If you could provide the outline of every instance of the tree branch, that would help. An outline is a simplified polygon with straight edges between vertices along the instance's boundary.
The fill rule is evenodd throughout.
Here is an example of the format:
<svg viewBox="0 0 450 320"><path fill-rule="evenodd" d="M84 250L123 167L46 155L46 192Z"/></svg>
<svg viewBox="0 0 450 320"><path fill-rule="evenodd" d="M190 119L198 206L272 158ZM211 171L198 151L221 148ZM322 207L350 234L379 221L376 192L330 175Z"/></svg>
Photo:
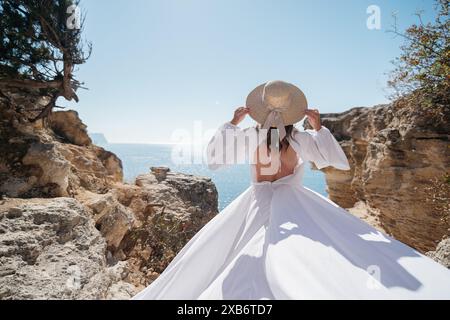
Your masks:
<svg viewBox="0 0 450 320"><path fill-rule="evenodd" d="M47 81L47 82L33 80L23 79L24 80L17 79L13 79L3 80L4 79L0 80L0 88L13 87L19 88L36 89L46 89L51 88L56 89L60 89L62 85L62 81L60 80Z"/></svg>

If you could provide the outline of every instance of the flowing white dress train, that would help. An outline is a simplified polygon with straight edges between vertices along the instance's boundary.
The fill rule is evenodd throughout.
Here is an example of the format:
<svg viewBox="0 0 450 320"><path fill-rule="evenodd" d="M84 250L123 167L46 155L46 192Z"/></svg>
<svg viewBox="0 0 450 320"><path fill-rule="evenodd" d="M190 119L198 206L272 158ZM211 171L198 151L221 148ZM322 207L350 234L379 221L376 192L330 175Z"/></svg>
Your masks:
<svg viewBox="0 0 450 320"><path fill-rule="evenodd" d="M251 186L201 229L183 248L160 276L132 299L450 299L450 271L412 248L380 232L321 195L301 185L305 162L312 161L320 168L330 166L345 170L349 169L348 161L339 145L327 128L323 127L320 131L296 131L290 142L300 159L293 174L272 182L256 182L254 173ZM239 128L228 123L220 128L208 146L210 168L220 167L211 156L220 157L235 146L227 140L226 150L222 150L223 142L219 137L228 129L233 130L236 139L245 132ZM247 145L233 149L239 153L248 151Z"/></svg>

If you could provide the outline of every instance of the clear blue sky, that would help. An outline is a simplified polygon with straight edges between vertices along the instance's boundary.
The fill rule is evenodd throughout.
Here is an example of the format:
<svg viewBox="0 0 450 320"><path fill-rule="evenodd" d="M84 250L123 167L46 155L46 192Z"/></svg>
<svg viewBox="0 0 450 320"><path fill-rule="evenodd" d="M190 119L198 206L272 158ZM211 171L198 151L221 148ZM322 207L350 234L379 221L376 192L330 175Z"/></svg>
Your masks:
<svg viewBox="0 0 450 320"><path fill-rule="evenodd" d="M114 0L84 0L81 4L87 15L84 37L93 42L93 53L89 61L80 67L76 75L90 90L79 90L80 103L76 104L59 101L60 105L69 107L78 111L91 132L103 132L111 142L161 143L168 142L174 129L192 130L194 121L202 121L204 129L211 129L230 119L234 108L244 104L246 96L255 86L268 80L279 79L297 84L305 93L311 106L315 106L322 112L339 112L355 106L369 106L386 102L386 72L392 69L391 60L398 55L402 39L386 32L392 25L391 12L398 11L399 25L403 28L415 21L413 14L418 9L424 9L431 15L433 2L429 0L348 0L342 1L320 0L157 0ZM367 15L366 10L369 5L378 5L381 10L381 30L369 30L366 26Z"/></svg>

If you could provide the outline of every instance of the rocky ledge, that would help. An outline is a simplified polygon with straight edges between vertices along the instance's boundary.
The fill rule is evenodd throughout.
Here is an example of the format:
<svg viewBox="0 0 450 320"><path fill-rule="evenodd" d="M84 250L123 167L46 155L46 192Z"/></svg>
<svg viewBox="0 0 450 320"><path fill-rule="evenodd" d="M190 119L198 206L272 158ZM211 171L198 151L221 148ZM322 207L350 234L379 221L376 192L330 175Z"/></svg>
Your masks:
<svg viewBox="0 0 450 320"><path fill-rule="evenodd" d="M126 274L126 262L122 262L109 267L106 261L106 242L96 228L88 211L77 201L71 198L56 198L52 199L10 199L4 200L0 207L0 299L78 299L129 298L135 291L134 286L122 281Z"/></svg>
<svg viewBox="0 0 450 320"><path fill-rule="evenodd" d="M158 180L158 175L153 172L137 177L135 185L123 184L105 194L98 194L86 191L78 194L77 198L27 199L7 198L0 203L0 299L127 299L157 278L176 254L195 233L217 213L217 193L210 179L170 172L164 180Z"/></svg>
<svg viewBox="0 0 450 320"><path fill-rule="evenodd" d="M170 172L169 168L152 168L151 172L137 177L134 185L126 184L117 185L106 194L97 194L90 192L84 192L77 195L77 199L85 205L90 211L97 227L107 242L107 259L113 264L119 261L127 261L130 271L126 279L137 287L142 288L147 285L161 273L178 252L201 227L217 214L218 196L215 186L210 179L191 175ZM161 171L165 172L162 177Z"/></svg>
<svg viewBox="0 0 450 320"><path fill-rule="evenodd" d="M0 299L127 299L156 279L176 254L204 224L217 214L218 195L214 183L208 178L172 172L167 168L161 167L152 168L150 172L137 177L134 184L123 183L121 161L113 153L92 144L84 125L74 111L53 112L47 123L31 123L7 107L6 102L0 99L0 190Z"/></svg>
<svg viewBox="0 0 450 320"><path fill-rule="evenodd" d="M445 108L425 109L417 106L405 105L399 101L393 104L381 105L370 108L363 107L336 114L322 114L323 124L331 130L343 148L351 164L351 171L341 171L330 168L325 169L329 194L331 199L397 239L423 252L434 250L441 240L449 236L450 220L449 194L450 154L449 134L450 130L449 110Z"/></svg>
<svg viewBox="0 0 450 320"><path fill-rule="evenodd" d="M450 268L450 238L446 238L440 242L437 246L436 250L427 252L426 254L430 257L448 268Z"/></svg>
<svg viewBox="0 0 450 320"><path fill-rule="evenodd" d="M111 152L92 144L85 127L75 111L54 112L48 120L49 124L45 126L41 123L29 123L24 120L19 121L16 114L7 109L2 109L0 104L0 166L0 195L22 198L72 196L81 189L89 190L95 192L104 192L117 182L122 182L123 177L121 160Z"/></svg>

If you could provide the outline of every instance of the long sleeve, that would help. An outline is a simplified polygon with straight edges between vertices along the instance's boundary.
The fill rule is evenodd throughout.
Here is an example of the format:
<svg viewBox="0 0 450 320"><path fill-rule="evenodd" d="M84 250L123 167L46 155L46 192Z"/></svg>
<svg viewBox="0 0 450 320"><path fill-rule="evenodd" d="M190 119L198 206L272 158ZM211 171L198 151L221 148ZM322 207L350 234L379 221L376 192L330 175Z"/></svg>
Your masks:
<svg viewBox="0 0 450 320"><path fill-rule="evenodd" d="M348 160L341 147L329 130L329 129L323 126L319 131L311 130L307 130L303 132L297 131L294 136L294 142L293 147L304 161L311 161L320 169L328 166L332 166L341 170L349 170L350 168Z"/></svg>
<svg viewBox="0 0 450 320"><path fill-rule="evenodd" d="M207 162L209 169L214 170L223 167L235 164L244 164L248 160L248 156L250 153L248 140L249 134L253 132L255 128L248 128L243 130L237 126L236 126L228 122L219 127L219 128L209 142L207 148Z"/></svg>

